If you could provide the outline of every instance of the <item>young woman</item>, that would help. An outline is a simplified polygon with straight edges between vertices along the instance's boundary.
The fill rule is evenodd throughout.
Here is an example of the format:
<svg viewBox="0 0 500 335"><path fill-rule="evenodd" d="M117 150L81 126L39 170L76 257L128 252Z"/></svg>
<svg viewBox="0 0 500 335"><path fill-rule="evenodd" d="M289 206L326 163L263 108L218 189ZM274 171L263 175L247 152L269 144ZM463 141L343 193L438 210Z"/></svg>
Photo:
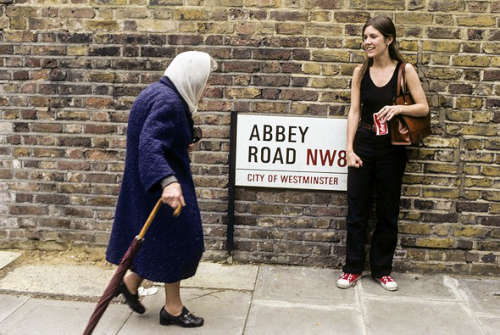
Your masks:
<svg viewBox="0 0 500 335"><path fill-rule="evenodd" d="M178 54L169 65L160 81L150 85L139 94L132 107L128 122L126 162L112 231L107 251L107 261L118 265L128 247L143 225L159 198L168 206L163 206L157 214L146 235L144 244L138 254L134 259L132 272L124 278L120 290L129 306L137 313L143 314L145 309L138 299L137 290L143 279L165 283L166 300L159 313L160 324L165 325L175 324L184 327L201 327L205 320L190 313L180 299L180 281L195 275L200 260L204 251L202 224L190 168L188 149L195 140L192 116L207 84L210 75L217 67L215 61L205 52L189 51ZM179 205L183 207L180 216L174 217L173 212Z"/></svg>
<svg viewBox="0 0 500 335"><path fill-rule="evenodd" d="M343 268L344 273L337 282L338 288L347 288L355 285L362 275L365 262L365 241L369 211L369 197L373 184L376 188L376 224L371 241L370 258L371 276L387 290L397 290L397 284L391 277L393 257L397 243L399 207L402 179L406 164L406 154L404 146L395 146L391 144L390 133L383 135L377 135L374 125L374 116L382 123L389 122L398 114L417 116L425 116L430 111L417 72L410 63L405 66L407 86L416 104L407 106L393 105L393 99L396 95L398 71L399 65L404 62L396 47L396 29L391 19L384 17L374 17L365 24L362 31L363 45L367 56L363 64L357 67L353 74L350 111L348 117L347 142L348 170L348 204L346 254L346 263Z"/></svg>

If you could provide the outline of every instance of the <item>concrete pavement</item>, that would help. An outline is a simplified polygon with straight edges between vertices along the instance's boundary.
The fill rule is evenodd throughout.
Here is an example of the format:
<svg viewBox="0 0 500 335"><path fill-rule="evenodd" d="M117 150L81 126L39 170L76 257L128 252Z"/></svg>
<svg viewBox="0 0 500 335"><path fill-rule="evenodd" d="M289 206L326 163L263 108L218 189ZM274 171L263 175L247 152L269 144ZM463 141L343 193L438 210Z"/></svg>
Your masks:
<svg viewBox="0 0 500 335"><path fill-rule="evenodd" d="M111 303L93 334L118 335L145 334L216 334L220 335L307 334L485 334L500 334L500 278L468 277L455 277L443 275L392 274L401 289L395 292L388 292L366 275L354 289L337 289L334 282L341 274L340 270L264 265L227 265L203 262L196 276L183 282L182 294L185 305L194 313L205 318L205 326L195 329L185 329L174 326L159 326L158 313L164 301L164 293L161 286L149 282L142 301L148 311L142 315L135 314L119 300ZM19 254L15 252L0 252L0 266L5 267L0 280L0 335L36 335L81 334L100 296L114 272L114 268L91 265L40 263L11 265Z"/></svg>

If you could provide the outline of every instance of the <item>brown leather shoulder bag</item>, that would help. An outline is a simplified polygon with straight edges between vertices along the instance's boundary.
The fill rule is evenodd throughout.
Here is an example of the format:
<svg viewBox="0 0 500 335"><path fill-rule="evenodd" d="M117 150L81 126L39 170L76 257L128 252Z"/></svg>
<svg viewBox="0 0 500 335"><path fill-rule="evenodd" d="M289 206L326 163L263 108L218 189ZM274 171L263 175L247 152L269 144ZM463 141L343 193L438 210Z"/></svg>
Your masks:
<svg viewBox="0 0 500 335"><path fill-rule="evenodd" d="M430 113L422 117L416 117L400 114L393 118L389 123L391 134L391 141L393 145L408 145L417 144L424 138L431 134ZM400 65L398 72L397 87L397 93L395 99L394 97L393 105L410 105L415 103L410 93L407 89L405 77L405 67L407 63L405 62Z"/></svg>

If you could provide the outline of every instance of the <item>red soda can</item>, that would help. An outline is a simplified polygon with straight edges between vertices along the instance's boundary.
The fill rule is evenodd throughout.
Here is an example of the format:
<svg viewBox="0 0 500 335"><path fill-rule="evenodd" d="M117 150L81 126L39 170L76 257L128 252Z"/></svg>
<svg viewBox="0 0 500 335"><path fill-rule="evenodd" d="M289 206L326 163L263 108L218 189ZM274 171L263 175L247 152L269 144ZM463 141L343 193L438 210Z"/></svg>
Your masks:
<svg viewBox="0 0 500 335"><path fill-rule="evenodd" d="M386 121L383 122L379 120L376 114L373 114L373 116L375 128L376 135L384 135L388 134L388 126Z"/></svg>

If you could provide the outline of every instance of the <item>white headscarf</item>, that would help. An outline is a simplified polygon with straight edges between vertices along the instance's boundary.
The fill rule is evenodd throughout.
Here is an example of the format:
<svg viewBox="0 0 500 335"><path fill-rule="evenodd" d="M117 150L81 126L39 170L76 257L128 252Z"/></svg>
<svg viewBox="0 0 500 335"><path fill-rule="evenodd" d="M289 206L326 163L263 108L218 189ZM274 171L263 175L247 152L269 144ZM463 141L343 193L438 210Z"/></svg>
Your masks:
<svg viewBox="0 0 500 335"><path fill-rule="evenodd" d="M206 52L192 51L188 51L179 54L174 58L167 68L164 73L172 82L187 104L191 113L195 112L199 101L202 95L212 69L212 65L211 57Z"/></svg>

